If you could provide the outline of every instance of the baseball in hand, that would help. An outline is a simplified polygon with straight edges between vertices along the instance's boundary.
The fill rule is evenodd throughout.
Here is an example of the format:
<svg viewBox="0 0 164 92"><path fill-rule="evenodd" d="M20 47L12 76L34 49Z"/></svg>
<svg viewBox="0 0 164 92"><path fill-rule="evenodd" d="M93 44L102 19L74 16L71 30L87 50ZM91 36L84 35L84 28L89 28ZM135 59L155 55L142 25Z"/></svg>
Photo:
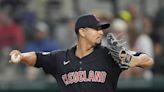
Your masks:
<svg viewBox="0 0 164 92"><path fill-rule="evenodd" d="M14 55L11 55L11 60L8 62L13 63L19 63L21 60L21 56L19 55L16 56L16 54L12 54Z"/></svg>

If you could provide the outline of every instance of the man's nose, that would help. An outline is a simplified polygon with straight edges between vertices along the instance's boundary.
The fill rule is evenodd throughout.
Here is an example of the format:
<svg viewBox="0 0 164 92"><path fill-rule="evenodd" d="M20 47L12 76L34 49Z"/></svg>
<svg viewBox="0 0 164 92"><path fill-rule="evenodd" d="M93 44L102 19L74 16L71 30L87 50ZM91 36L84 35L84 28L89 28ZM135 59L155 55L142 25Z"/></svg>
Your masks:
<svg viewBox="0 0 164 92"><path fill-rule="evenodd" d="M98 33L102 35L104 34L103 30L99 30Z"/></svg>

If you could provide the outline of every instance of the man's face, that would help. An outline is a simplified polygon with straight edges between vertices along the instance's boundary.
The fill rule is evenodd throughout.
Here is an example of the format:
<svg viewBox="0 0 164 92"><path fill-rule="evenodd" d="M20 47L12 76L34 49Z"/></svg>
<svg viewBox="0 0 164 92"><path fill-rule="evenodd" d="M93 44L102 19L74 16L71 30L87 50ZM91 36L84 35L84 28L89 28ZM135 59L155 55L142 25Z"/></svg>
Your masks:
<svg viewBox="0 0 164 92"><path fill-rule="evenodd" d="M85 30L85 38L88 42L94 46L101 44L101 40L102 40L104 32L103 34L103 30L90 28L85 28L86 32Z"/></svg>

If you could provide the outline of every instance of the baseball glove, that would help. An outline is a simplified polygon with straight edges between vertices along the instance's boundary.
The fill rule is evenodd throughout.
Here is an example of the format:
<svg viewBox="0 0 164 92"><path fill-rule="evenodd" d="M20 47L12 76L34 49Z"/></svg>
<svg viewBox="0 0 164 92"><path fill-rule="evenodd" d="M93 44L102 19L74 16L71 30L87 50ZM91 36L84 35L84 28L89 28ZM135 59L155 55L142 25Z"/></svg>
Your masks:
<svg viewBox="0 0 164 92"><path fill-rule="evenodd" d="M124 47L126 43L125 41L121 40L117 40L115 36L111 33L108 33L107 36L107 40L108 46L107 46L109 50L109 54L111 54L111 55L114 60L119 66L121 69L128 69L129 67L129 63L131 59L132 56L128 54L128 50Z"/></svg>

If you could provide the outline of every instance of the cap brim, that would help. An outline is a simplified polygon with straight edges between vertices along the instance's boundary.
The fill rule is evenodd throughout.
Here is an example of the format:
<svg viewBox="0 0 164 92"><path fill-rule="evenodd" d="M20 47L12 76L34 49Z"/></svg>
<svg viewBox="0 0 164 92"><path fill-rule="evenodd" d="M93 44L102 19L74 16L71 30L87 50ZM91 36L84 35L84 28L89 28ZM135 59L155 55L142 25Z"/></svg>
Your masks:
<svg viewBox="0 0 164 92"><path fill-rule="evenodd" d="M100 29L106 29L110 27L110 24L108 23L100 23L96 26Z"/></svg>

